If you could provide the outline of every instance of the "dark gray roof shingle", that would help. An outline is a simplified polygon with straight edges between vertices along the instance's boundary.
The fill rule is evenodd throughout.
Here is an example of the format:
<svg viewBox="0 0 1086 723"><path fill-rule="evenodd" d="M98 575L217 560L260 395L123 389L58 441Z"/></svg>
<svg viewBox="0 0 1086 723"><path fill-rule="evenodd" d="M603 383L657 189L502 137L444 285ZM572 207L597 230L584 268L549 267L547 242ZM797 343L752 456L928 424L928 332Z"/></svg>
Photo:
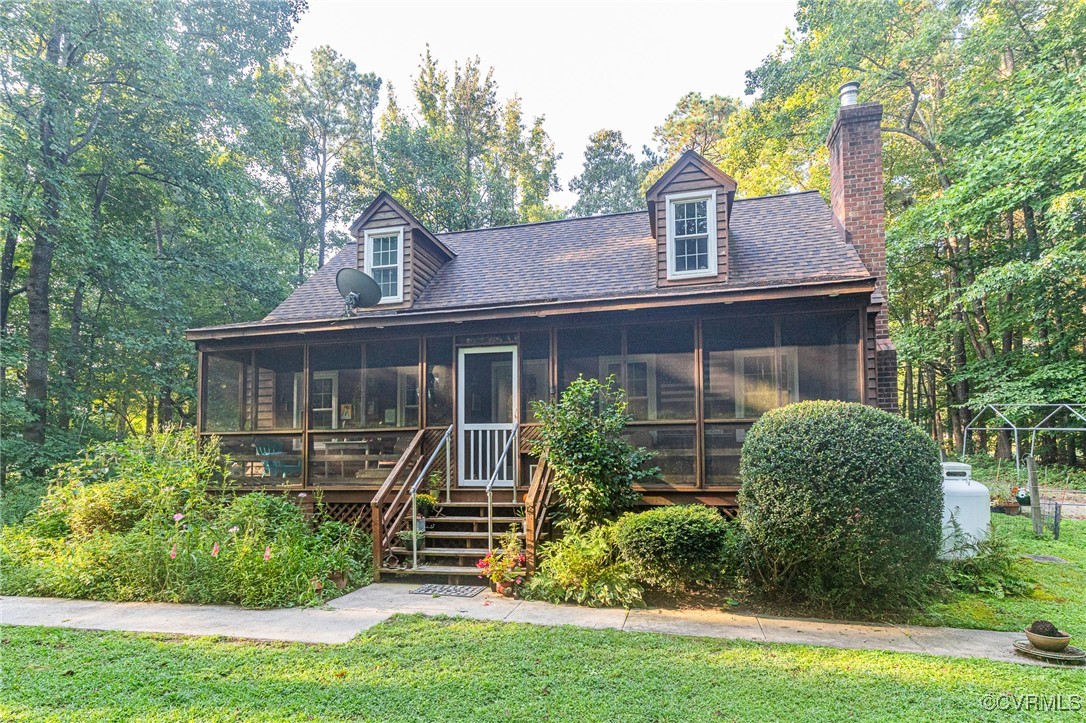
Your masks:
<svg viewBox="0 0 1086 723"><path fill-rule="evenodd" d="M375 315L483 306L504 306L551 301L660 295L691 291L690 287L657 288L656 281L656 241L650 236L647 211L442 234L437 235L457 256L442 266L410 310L367 312ZM871 277L853 247L845 241L835 226L829 207L817 192L735 200L732 213L728 281L705 284L706 289L769 287L813 281L858 279ZM264 319L263 323L330 319L342 315L343 305L334 283L338 269L356 264L356 244L350 243Z"/></svg>

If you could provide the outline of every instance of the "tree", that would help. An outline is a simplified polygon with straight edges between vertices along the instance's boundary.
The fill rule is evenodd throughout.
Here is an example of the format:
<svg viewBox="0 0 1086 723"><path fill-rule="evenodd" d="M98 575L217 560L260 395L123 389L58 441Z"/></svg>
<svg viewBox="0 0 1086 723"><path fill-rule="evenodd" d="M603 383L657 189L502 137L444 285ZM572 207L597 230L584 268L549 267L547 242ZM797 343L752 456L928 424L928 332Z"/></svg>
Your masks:
<svg viewBox="0 0 1086 723"><path fill-rule="evenodd" d="M560 214L546 202L551 191L558 189L555 168L559 156L543 126L544 118L535 118L530 127L524 121L518 96L499 104L493 69L484 69L478 57L454 65L450 76L426 50L413 88L418 110L417 121L402 109L391 87L388 105L381 119L378 143L378 164L382 173L381 186L436 230L456 230L540 220Z"/></svg>
<svg viewBox="0 0 1086 723"><path fill-rule="evenodd" d="M619 131L603 129L591 134L586 151L582 173L570 181L569 190L578 193L578 199L572 209L574 215L581 216L637 210L645 206L641 190L642 182L648 169L645 163L638 163Z"/></svg>
<svg viewBox="0 0 1086 723"><path fill-rule="evenodd" d="M964 426L981 403L1079 401L1086 399L1086 305L1086 237L1081 219L1086 181L1081 171L1086 153L1086 73L1080 40L1086 30L1086 5L1042 0L974 0L951 4L806 0L798 7L798 29L758 68L748 73L748 92L759 94L742 126L731 126L721 149L783 148L775 180L763 175L765 185L826 187L824 140L837 103L836 88L843 80L860 79L862 100L883 104L891 327L902 364L901 392L906 413L956 450L962 447ZM1086 440L1067 435L1058 450L1054 440L1046 443L1045 454L1074 464ZM733 171L739 176L752 171L760 153L731 153L742 164ZM999 454L1009 454L1009 438L1001 432L993 443ZM979 434L974 449L992 442Z"/></svg>
<svg viewBox="0 0 1086 723"><path fill-rule="evenodd" d="M343 239L329 239L329 226L355 210L358 199L374 193L378 174L376 153L375 118L382 80L372 73L359 73L356 65L325 45L313 50L311 72L306 74L302 68L288 63L278 71L279 81L273 85L274 115L268 127L268 157L278 183L278 198L290 208L298 253L298 281L304 279L309 267L305 257L316 247L316 268L324 266L329 247L338 245ZM347 157L351 158L350 170L343 164Z"/></svg>
<svg viewBox="0 0 1086 723"><path fill-rule="evenodd" d="M660 126L656 127L653 136L660 157L656 159L656 166L648 175L644 183L651 183L661 176L682 153L688 150L696 151L714 163L722 161L716 145L724 136L730 118L742 107L737 99L715 95L705 98L700 93L692 92L682 97Z"/></svg>
<svg viewBox="0 0 1086 723"><path fill-rule="evenodd" d="M67 388L83 368L89 305L98 313L115 300L118 289L106 277L131 285L140 268L132 254L160 248L170 230L199 238L200 224L187 215L172 227L167 209L181 209L188 191L209 197L220 168L239 169L226 160L244 119L252 112L250 83L255 72L285 48L299 8L295 3L236 0L212 5L186 0L156 3L153 12L140 3L17 2L6 5L0 31L0 84L0 143L3 229L5 240L2 282L6 312L16 331L4 344L19 347L25 342L25 361L5 359L5 381L19 380L24 391L24 441L38 450L46 440L51 403L55 403L65 425L72 419ZM115 237L105 233L114 210L123 206L129 222ZM51 395L51 368L63 370L62 395ZM236 243L237 224L224 223L219 230ZM19 297L17 279L25 263L25 294ZM235 188L223 189L222 203L233 203ZM112 332L124 329L122 319L109 318ZM168 291L161 285L153 291L160 297ZM136 197L119 196L132 188ZM11 409L5 390L5 413ZM58 283L64 293L55 298ZM13 449L5 438L5 453Z"/></svg>

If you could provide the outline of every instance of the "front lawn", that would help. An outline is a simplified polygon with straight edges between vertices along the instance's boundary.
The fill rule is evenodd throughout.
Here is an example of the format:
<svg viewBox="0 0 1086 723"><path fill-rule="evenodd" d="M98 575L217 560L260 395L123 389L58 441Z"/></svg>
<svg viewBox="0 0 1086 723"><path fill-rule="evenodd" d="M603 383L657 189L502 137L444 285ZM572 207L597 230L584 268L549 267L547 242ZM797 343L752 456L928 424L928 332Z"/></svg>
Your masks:
<svg viewBox="0 0 1086 723"><path fill-rule="evenodd" d="M998 597L982 594L961 595L953 600L933 605L911 622L918 624L1001 630L1020 630L1036 619L1047 619L1076 636L1079 641L1086 640L1086 520L1066 520L1062 522L1060 540L1054 541L1050 536L1040 539L1034 537L1029 516L1012 517L998 514L992 516L996 530L1010 541L1013 551L1019 554L1053 555L1067 560L1069 564L1045 563L1024 559L1018 563L1025 577L1035 582L1037 586L1031 595L1022 597Z"/></svg>
<svg viewBox="0 0 1086 723"><path fill-rule="evenodd" d="M984 708L1002 694L1072 695L1083 692L1083 671L906 654L674 637L660 635L414 617L398 617L341 646L288 645L38 628L2 628L5 681L0 697L0 718L38 721L136 719L151 720L607 720L994 720L1007 716Z"/></svg>

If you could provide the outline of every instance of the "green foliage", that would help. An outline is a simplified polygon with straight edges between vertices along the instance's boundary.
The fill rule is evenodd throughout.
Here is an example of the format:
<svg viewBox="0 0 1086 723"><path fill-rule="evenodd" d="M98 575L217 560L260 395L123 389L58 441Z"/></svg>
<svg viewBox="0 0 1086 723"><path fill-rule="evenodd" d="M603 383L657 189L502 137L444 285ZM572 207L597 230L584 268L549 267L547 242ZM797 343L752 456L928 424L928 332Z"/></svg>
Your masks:
<svg viewBox="0 0 1086 723"><path fill-rule="evenodd" d="M970 540L954 545L955 558L940 564L940 571L944 584L952 590L965 593L981 593L999 598L1025 595L1033 589L1033 584L1023 576L1017 556L1008 540L994 526L989 529L989 536L979 543Z"/></svg>
<svg viewBox="0 0 1086 723"><path fill-rule="evenodd" d="M1008 700L1028 694L1067 704L1081 688L1082 670L965 658L645 633L418 616L399 616L366 631L348 643L330 645L270 644L254 641L13 626L4 628L4 669L19 671L18 683L0 687L0 705L9 719L43 721L94 720L106 717L127 720L293 720L341 720L345 711L363 711L366 719L391 723L414 721L438 704L442 720L487 720L622 721L645 718L666 721L853 721L858 723L929 720L953 723L987 720L1047 721L1077 718L1035 706L1005 715L978 710L983 701Z"/></svg>
<svg viewBox="0 0 1086 723"><path fill-rule="evenodd" d="M431 516L438 511L440 505L439 501L434 495L427 493L420 493L416 495L416 504L417 512L425 517Z"/></svg>
<svg viewBox="0 0 1086 723"><path fill-rule="evenodd" d="M837 86L847 79L860 81L860 101L882 104L891 333L902 361L902 410L950 449L960 449L962 429L982 403L1081 401L1086 398L1086 215L1086 67L1080 41L1086 33L1086 7L1081 2L968 0L948 3L870 2L866 0L804 0L797 5L797 27L760 66L748 72L747 93L758 96L730 122L717 150L744 195L811 187L829 193L825 139L837 105ZM1082 435L1041 436L1040 453L1045 460L1081 465ZM987 442L1009 456L1009 436L990 434Z"/></svg>
<svg viewBox="0 0 1086 723"><path fill-rule="evenodd" d="M586 529L613 518L636 503L639 498L632 485L652 476L658 470L645 468L653 454L642 448L633 447L623 436L629 417L623 391L616 389L613 375L604 382L582 376L574 380L555 402L532 401L533 412L540 423L539 439L532 442L533 453L546 457L554 473L553 486L558 496L559 505L555 517L562 524L575 531Z"/></svg>
<svg viewBox="0 0 1086 723"><path fill-rule="evenodd" d="M741 454L740 520L748 542L748 575L755 590L773 599L837 611L894 607L921 594L940 550L942 501L941 472L937 447L919 428L901 417L863 405L837 402L803 402L771 411L756 422L747 435Z"/></svg>
<svg viewBox="0 0 1086 723"><path fill-rule="evenodd" d="M631 152L620 131L603 129L591 134L584 155L584 162L581 174L570 181L569 190L578 194L578 199L570 211L575 216L584 216L640 210L645 204L641 186L651 160L639 163Z"/></svg>
<svg viewBox="0 0 1086 723"><path fill-rule="evenodd" d="M542 562L523 592L526 597L555 603L572 602L590 607L639 606L643 604L642 593L630 564L619 559L613 525L602 525L584 532L568 532L559 540L545 544L540 551Z"/></svg>
<svg viewBox="0 0 1086 723"><path fill-rule="evenodd" d="M35 595L114 600L142 600L207 603L236 603L254 608L317 604L338 594L335 576L354 587L370 580L370 544L366 533L338 522L324 522L314 531L298 506L285 498L256 493L234 497L212 487L223 474L217 443L199 445L195 431L183 429L93 446L82 460L63 465L39 509L19 525L6 527L0 533L0 565L6 570L0 588L4 594Z"/></svg>
<svg viewBox="0 0 1086 723"><path fill-rule="evenodd" d="M635 514L629 513L620 518L615 526L617 544L623 559L631 565L634 575L639 581L668 590L674 591L683 587L714 581L727 564L723 556L728 547L727 523L716 510L700 505L675 505L656 508Z"/></svg>

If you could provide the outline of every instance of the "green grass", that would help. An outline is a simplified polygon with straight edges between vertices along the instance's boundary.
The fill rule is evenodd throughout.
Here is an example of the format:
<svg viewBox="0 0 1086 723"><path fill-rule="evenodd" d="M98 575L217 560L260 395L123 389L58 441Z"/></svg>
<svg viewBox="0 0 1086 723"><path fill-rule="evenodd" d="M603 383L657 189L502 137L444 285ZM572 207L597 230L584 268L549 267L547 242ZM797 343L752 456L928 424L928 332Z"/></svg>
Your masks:
<svg viewBox="0 0 1086 723"><path fill-rule="evenodd" d="M621 721L754 720L997 720L1010 715L983 709L984 697L1003 693L1071 696L1084 692L1083 671L906 654L673 637L662 635L399 616L344 645L259 644L234 641L36 628L2 628L5 684L0 695L0 716L6 720L376 720Z"/></svg>
<svg viewBox="0 0 1086 723"><path fill-rule="evenodd" d="M1003 630L1020 630L1036 619L1048 619L1080 640L1086 639L1086 520L1066 520L1062 523L1060 540L1055 541L1050 538L1035 539L1029 517L993 515L993 524L1009 541L1014 552L1059 556L1070 564L1042 563L1024 559L1018 563L1025 577L1036 583L1036 587L1030 596L1000 598L982 594L962 595L950 601L933 605L912 621L920 624Z"/></svg>

